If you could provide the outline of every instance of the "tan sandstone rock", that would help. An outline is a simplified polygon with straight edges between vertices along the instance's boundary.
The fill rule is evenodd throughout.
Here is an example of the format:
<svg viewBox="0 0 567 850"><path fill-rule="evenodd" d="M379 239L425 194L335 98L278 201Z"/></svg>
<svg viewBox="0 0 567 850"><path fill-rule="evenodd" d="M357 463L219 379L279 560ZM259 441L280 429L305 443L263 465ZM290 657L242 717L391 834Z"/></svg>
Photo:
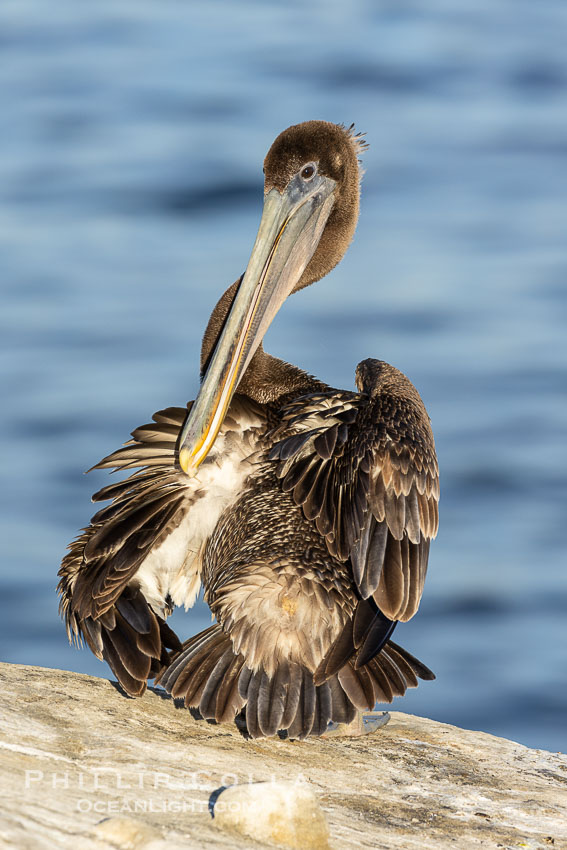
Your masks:
<svg viewBox="0 0 567 850"><path fill-rule="evenodd" d="M222 829L232 829L254 839L300 850L326 850L329 846L329 828L316 795L301 783L263 782L244 785L236 785L226 788L216 800L213 811L216 825Z"/></svg>
<svg viewBox="0 0 567 850"><path fill-rule="evenodd" d="M161 835L159 831L140 821L122 817L112 817L103 820L94 827L92 833L103 841L122 850L142 850L150 845L159 846Z"/></svg>
<svg viewBox="0 0 567 850"><path fill-rule="evenodd" d="M127 850L161 850L270 847L257 829L253 838L240 835L211 817L209 808L221 787L283 782L311 791L328 823L330 848L433 850L467 850L471 848L567 848L567 756L527 748L503 739L392 711L390 723L369 736L293 742L278 739L247 741L233 728L198 721L161 692L149 690L141 700L128 699L109 681L57 670L0 664L0 846L29 850Z"/></svg>

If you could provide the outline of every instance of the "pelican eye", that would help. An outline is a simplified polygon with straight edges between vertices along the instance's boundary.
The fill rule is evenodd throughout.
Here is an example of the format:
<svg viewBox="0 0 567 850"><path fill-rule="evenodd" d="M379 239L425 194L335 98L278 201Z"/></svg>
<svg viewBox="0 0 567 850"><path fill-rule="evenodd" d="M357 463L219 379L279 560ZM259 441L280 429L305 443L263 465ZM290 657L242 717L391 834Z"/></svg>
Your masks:
<svg viewBox="0 0 567 850"><path fill-rule="evenodd" d="M316 166L313 164L306 164L302 169L300 173L301 178L305 180L309 180L315 175L316 171Z"/></svg>

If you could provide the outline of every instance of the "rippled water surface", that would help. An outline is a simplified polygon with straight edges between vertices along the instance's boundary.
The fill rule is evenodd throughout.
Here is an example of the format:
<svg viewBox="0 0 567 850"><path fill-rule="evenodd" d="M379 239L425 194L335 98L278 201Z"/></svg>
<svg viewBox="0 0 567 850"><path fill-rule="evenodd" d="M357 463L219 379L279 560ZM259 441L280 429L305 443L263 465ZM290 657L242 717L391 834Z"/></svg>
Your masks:
<svg viewBox="0 0 567 850"><path fill-rule="evenodd" d="M160 407L183 403L196 393L200 337L216 298L243 270L256 233L262 198L261 160L275 135L291 123L313 118L355 123L368 137L360 225L348 255L330 277L286 303L268 335L265 347L336 386L353 387L355 364L369 355L390 361L411 377L427 404L435 430L442 475L441 534L433 547L422 611L395 636L437 672L437 682L424 684L395 707L549 749L567 749L567 691L565 509L566 505L567 131L567 6L558 0L391 2L213 2L198 4L104 1L93 4L5 0L0 7L2 109L0 115L1 378L3 387L0 635L3 659L109 675L92 655L69 648L56 610L55 575L66 544L91 515L90 494L106 480L105 473L81 474ZM174 614L177 631L185 638L208 624L208 611L202 602L189 614Z"/></svg>

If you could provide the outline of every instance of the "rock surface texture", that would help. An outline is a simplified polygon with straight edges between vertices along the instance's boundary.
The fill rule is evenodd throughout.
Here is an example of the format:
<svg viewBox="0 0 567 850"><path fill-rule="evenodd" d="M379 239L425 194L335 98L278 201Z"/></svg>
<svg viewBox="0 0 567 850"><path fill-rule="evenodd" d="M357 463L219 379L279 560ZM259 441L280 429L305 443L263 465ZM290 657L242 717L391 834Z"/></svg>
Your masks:
<svg viewBox="0 0 567 850"><path fill-rule="evenodd" d="M417 850L452 848L567 848L567 756L528 749L510 741L395 712L387 726L366 737L318 739L298 742L277 739L248 741L232 728L199 721L156 689L137 700L127 699L108 681L62 671L2 664L0 668L0 845L22 850L47 848L149 850L294 846L301 831L313 827L310 847L333 848L410 848Z"/></svg>

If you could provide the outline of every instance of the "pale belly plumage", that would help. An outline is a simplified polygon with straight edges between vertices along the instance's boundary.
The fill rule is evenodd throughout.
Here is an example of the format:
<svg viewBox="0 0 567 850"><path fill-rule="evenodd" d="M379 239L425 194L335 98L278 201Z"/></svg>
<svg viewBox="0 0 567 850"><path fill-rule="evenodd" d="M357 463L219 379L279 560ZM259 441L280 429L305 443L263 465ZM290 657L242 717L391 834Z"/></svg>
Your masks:
<svg viewBox="0 0 567 850"><path fill-rule="evenodd" d="M187 488L187 498L192 504L179 525L159 546L151 550L140 566L131 583L138 586L154 611L162 616L167 616L175 606L184 606L186 610L193 605L201 587L202 557L205 545L224 512L237 500L252 469L240 447L228 449L225 434L221 434L210 454L200 468L197 477L191 480L191 487Z"/></svg>

